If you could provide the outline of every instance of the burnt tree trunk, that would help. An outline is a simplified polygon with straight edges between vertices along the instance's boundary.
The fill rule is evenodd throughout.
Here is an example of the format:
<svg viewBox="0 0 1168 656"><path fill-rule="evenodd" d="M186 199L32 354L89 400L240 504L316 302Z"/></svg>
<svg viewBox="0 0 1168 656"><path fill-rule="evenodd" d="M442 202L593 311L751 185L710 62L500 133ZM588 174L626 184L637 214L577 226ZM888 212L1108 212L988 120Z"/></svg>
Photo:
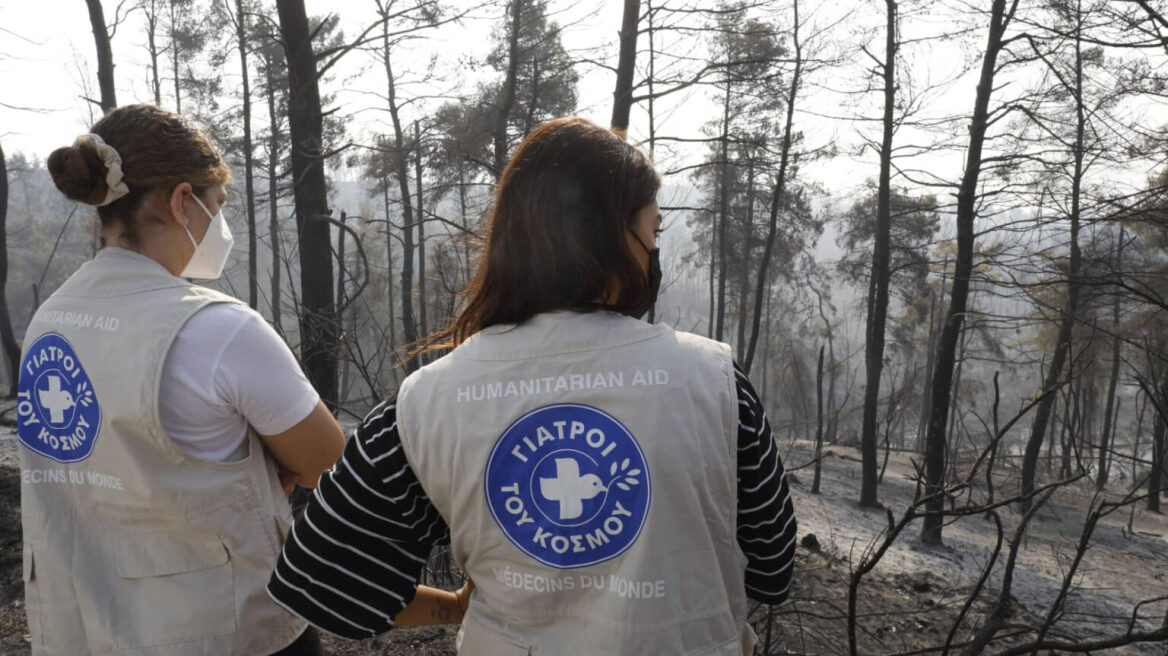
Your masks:
<svg viewBox="0 0 1168 656"><path fill-rule="evenodd" d="M935 350L937 327L936 317L937 299L937 293L930 288L930 296L929 329L926 346L925 381L932 381L935 360ZM925 437L927 429L927 423L930 412L931 395L927 393L922 393L922 407L918 425L916 451L923 454L925 450ZM942 292L945 287L942 283ZM942 268L947 267L947 262Z"/></svg>
<svg viewBox="0 0 1168 656"><path fill-rule="evenodd" d="M388 24L389 9L382 9L383 24L382 37L382 51L387 79L387 102L393 128L393 138L394 176L398 183L398 192L402 207L403 262L400 276L402 309L403 338L408 346L419 341L413 306L414 242L413 236L415 215L409 184L409 166L404 131L402 126L396 92L396 81L391 63ZM417 358L409 358L404 365L408 373L418 368Z"/></svg>
<svg viewBox="0 0 1168 656"><path fill-rule="evenodd" d="M418 234L418 273L420 334L424 336L429 334L429 326L427 318L427 293L426 289L427 263L425 237L425 222L423 188L423 169L421 137L419 123L415 120L414 125L415 147L415 190L417 201L417 208L416 219Z"/></svg>
<svg viewBox="0 0 1168 656"><path fill-rule="evenodd" d="M169 27L170 46L171 54L171 66L173 79L175 98L175 109L176 113L181 113L181 91L180 76L179 49L177 46L177 22L178 18L176 14L175 0L168 0L170 20Z"/></svg>
<svg viewBox="0 0 1168 656"><path fill-rule="evenodd" d="M276 82L272 74L274 67L269 64L266 68L269 76L267 80L267 102L270 125L270 134L268 148L268 190L269 232L271 255L270 300L272 319L275 328L279 334L284 335L281 317L281 270L282 256L280 244L278 197L278 170L280 163L280 140L279 121L276 108Z"/></svg>
<svg viewBox="0 0 1168 656"><path fill-rule="evenodd" d="M157 0L149 0L148 7L144 7L146 14L147 46L151 62L151 90L153 94L155 105L161 106L161 85L158 67L159 63L159 50L157 46L158 12Z"/></svg>
<svg viewBox="0 0 1168 656"><path fill-rule="evenodd" d="M100 105L103 112L107 113L117 107L114 79L114 67L110 37L106 24L101 0L86 0L91 26L95 41L98 64L98 78L100 93Z"/></svg>
<svg viewBox="0 0 1168 656"><path fill-rule="evenodd" d="M6 155L0 145L0 344L3 348L6 360L10 386L8 397L14 398L17 390L21 353L21 348L15 337L11 321L6 291L8 272L7 227L7 214L9 189L6 164Z"/></svg>
<svg viewBox="0 0 1168 656"><path fill-rule="evenodd" d="M767 290L768 270L775 244L777 229L778 213L784 199L792 143L793 117L797 97L800 87L803 61L802 43L800 33L799 0L794 0L792 6L793 16L791 30L794 68L786 99L784 132L781 145L779 170L776 177L770 207L770 212L767 236L759 263L753 304L754 308L749 343L745 360L742 364L744 371L749 374L756 351L760 328L763 305Z"/></svg>
<svg viewBox="0 0 1168 656"><path fill-rule="evenodd" d="M1114 421L1118 414L1117 402L1117 391L1122 351L1122 341L1119 333L1120 317L1120 294L1115 294L1113 298L1112 313L1112 359L1104 418L1104 424L1099 443L1098 468L1096 487L1101 491L1105 488L1108 478L1108 455L1114 431ZM1124 230L1121 225L1119 233L1115 270L1122 270L1122 254L1124 242Z"/></svg>
<svg viewBox="0 0 1168 656"><path fill-rule="evenodd" d="M754 210L755 169L752 162L748 166L747 205L743 220L743 243L738 260L739 269L737 283L737 302L738 316L736 324L736 358L740 363L745 359L746 339L746 329L748 313L747 309L749 293L749 275L751 264L751 254L753 230Z"/></svg>
<svg viewBox="0 0 1168 656"><path fill-rule="evenodd" d="M348 304L346 296L347 273L346 264L346 229L347 215L346 211L341 211L339 219L340 227L338 234L336 257L338 266L335 297L338 310L338 322L344 323L344 312ZM341 358L338 397L338 402L343 402L347 397L349 387L350 367L356 349L347 344L338 344L338 350L344 347L345 356ZM350 339L355 339L355 334L342 330L340 340L346 341Z"/></svg>
<svg viewBox="0 0 1168 656"><path fill-rule="evenodd" d="M895 127L894 116L896 88L895 66L897 47L897 3L893 0L886 0L886 36L885 59L882 66L884 90L883 126L880 159L876 222L871 272L871 288L865 346L866 380L860 442L862 461L861 491L859 502L860 507L878 507L877 444L877 430L881 376L883 368L886 321L889 297L890 227L891 223L890 188L892 144Z"/></svg>
<svg viewBox="0 0 1168 656"><path fill-rule="evenodd" d="M636 48L639 29L639 16L640 4L639 0L624 0L623 7L622 26L620 32L620 45L611 127L613 131L624 137L628 132L632 102L633 79L635 70Z"/></svg>
<svg viewBox="0 0 1168 656"><path fill-rule="evenodd" d="M245 204L248 233L248 302L251 309L256 309L258 300L257 260L257 235L255 206L253 145L252 140L250 82L247 53L246 18L242 0L236 0L237 37L241 68L242 90L242 106L245 194Z"/></svg>
<svg viewBox="0 0 1168 656"><path fill-rule="evenodd" d="M309 380L329 408L335 410L337 406L337 348L339 331L334 300L330 227L323 159L322 112L313 47L303 0L289 0L276 3L286 52L289 81L288 111L291 141L291 160L298 235L301 293L300 332L302 362Z"/></svg>
<svg viewBox="0 0 1168 656"><path fill-rule="evenodd" d="M1165 462L1168 455L1168 411L1168 368L1165 368L1157 389L1148 392L1159 396L1159 402L1153 403L1155 412L1154 417L1151 451L1152 467L1148 480L1147 489L1148 496L1147 507L1149 511L1160 513L1160 500L1161 492L1164 488L1165 468Z"/></svg>
<svg viewBox="0 0 1168 656"><path fill-rule="evenodd" d="M823 379L824 345L820 346L818 358L816 382L817 404L817 426L815 446L815 460L812 486L810 490L812 494L819 494L821 478L821 462L824 433L823 428L824 419L823 396Z"/></svg>
<svg viewBox="0 0 1168 656"><path fill-rule="evenodd" d="M957 233L957 250L950 304L938 344L934 375L931 384L931 409L926 437L925 472L926 477L925 494L930 498L925 505L928 513L924 518L921 539L925 544L942 544L943 492L945 467L946 421L949 409L957 347L961 333L973 264L974 226L978 185L982 162L982 151L988 126L989 104L993 89L998 55L1003 45L1003 35L1012 16L1016 1L1007 15L1006 0L993 0L990 22L969 131L970 138L965 167L958 193L956 213Z"/></svg>
<svg viewBox="0 0 1168 656"><path fill-rule="evenodd" d="M508 140L507 129L508 121L515 99L518 71L520 60L520 39L522 7L525 0L511 0L509 7L508 42L508 63L500 97L497 101L492 132L494 177L498 180L506 164L508 153Z"/></svg>
<svg viewBox="0 0 1168 656"><path fill-rule="evenodd" d="M387 275L387 288L389 315L389 349L391 353L397 349L396 324L396 313L393 278L394 266L392 225L390 221L390 212L389 189L390 181L387 177L382 179L382 190L384 210L386 219Z"/></svg>
<svg viewBox="0 0 1168 656"><path fill-rule="evenodd" d="M1070 91L1074 94L1076 114L1076 138L1073 147L1073 165L1070 218L1070 257L1067 284L1067 300L1063 310L1054 354L1043 382L1042 392L1047 393L1059 385L1072 340L1074 320L1077 314L1080 289L1079 275L1081 266L1081 257L1079 243L1081 188L1083 173L1085 128L1086 116L1082 93L1082 64L1081 41L1076 39L1075 86ZM1037 405L1021 468L1021 480L1022 508L1024 512L1029 509L1035 485L1037 463L1054 399L1053 394L1049 394ZM1080 14L1076 24L1076 37L1080 36L1082 17Z"/></svg>
<svg viewBox="0 0 1168 656"><path fill-rule="evenodd" d="M729 136L731 83L728 75L724 99L720 159L720 191L717 230L718 246L716 250L718 261L717 295L714 338L721 342L724 338L724 325L726 310L727 261L728 257L727 239L730 205L730 167L728 147Z"/></svg>

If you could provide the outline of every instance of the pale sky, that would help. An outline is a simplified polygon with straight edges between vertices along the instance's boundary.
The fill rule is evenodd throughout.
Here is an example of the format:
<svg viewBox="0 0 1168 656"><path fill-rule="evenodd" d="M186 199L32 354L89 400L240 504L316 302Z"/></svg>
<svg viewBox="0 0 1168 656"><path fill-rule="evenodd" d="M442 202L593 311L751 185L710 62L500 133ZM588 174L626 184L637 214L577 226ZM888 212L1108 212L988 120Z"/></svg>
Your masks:
<svg viewBox="0 0 1168 656"><path fill-rule="evenodd" d="M92 109L81 97L86 83L96 93L94 46L84 0L0 0L0 141L8 154L18 151L42 157L86 131ZM804 166L802 178L820 185L835 201L850 204L868 179L877 175L875 152L860 148L860 131L878 139L878 124L852 121L857 113L878 116L879 93L848 93L863 88L870 64L860 47L879 54L883 37L882 4L871 0L806 0L800 3L810 55L837 61L818 70L808 69L795 127L805 135L805 147L818 148L834 142L838 155ZM928 116L969 115L985 27L978 24L967 35L906 46L904 68L917 89L933 86L925 112ZM436 54L443 76L439 84L402 92L456 94L473 86L475 71L459 66L460 61L479 61L490 46L491 28L498 23L499 7L480 10L462 25L442 28L411 50L394 54L407 70L419 67ZM370 110L382 102L370 93L384 90L384 76L367 53L356 51L348 54L324 92L334 92L342 115L348 115L351 139L383 130L384 113ZM552 19L567 27L562 35L567 49L603 48L596 56L615 64L621 0L586 3L552 0ZM142 14L132 13L118 29L112 41L119 102L151 101ZM701 124L717 116L719 107L708 98L712 91L695 87L658 104L658 133L699 139ZM605 125L611 112L613 73L595 66L580 66L579 114ZM371 0L307 1L309 15L339 13L346 36L353 37L375 19ZM954 30L965 18L928 9L905 17L901 38L912 39ZM955 180L964 161L963 138L956 138L951 149L901 165ZM659 150L658 167L666 170L694 163L701 147L689 145L672 157ZM1168 124L1166 107L1149 100L1131 113L1132 120ZM644 138L648 129L645 107L633 108L631 138ZM897 135L897 145L926 143L937 135L906 131ZM224 70L228 90L236 87L238 59L232 51ZM1139 184L1149 171L1124 171L1130 184ZM777 3L784 12L770 17L788 25L787 3ZM113 22L116 2L105 0L107 22ZM451 9L472 6L465 0L448 0ZM2 105L37 109L25 112ZM688 183L681 175L674 183Z"/></svg>
<svg viewBox="0 0 1168 656"><path fill-rule="evenodd" d="M54 148L71 142L73 137L86 131L92 110L81 97L86 83L96 92L94 44L83 0L0 0L0 104L38 109L35 113L0 106L0 137L7 153L19 151L44 157ZM567 27L563 39L567 48L604 47L607 61L614 63L620 20L620 0L602 0L598 3L553 2L554 19ZM384 89L384 77L366 53L352 52L337 69L332 86L323 90L335 92L342 113L352 115L355 137L378 129L379 113L368 110L380 101L366 92ZM119 103L151 100L142 15L136 12L119 27L112 41ZM418 46L417 62L424 62L431 53L438 53L440 66L450 72L464 56L479 60L490 46L490 31L499 10L490 8L476 13L483 18L440 29L431 40ZM658 132L689 138L700 137L700 124L717 116L718 107L707 99L708 90L697 88L676 95L658 104ZM579 114L606 125L611 111L613 74L596 66L583 65L580 70ZM309 14L340 13L346 35L353 36L373 20L372 2L352 0L329 2L309 0ZM812 144L820 145L834 138L850 138L848 122L808 114L797 117ZM468 88L475 72L458 70L429 91L457 94L460 82ZM632 138L644 137L648 126L644 107L633 109ZM835 22L826 14L840 12L839 3L832 3L827 9L803 10L820 23ZM238 61L232 52L225 69L229 87L237 72ZM107 22L112 22L116 3L105 0ZM816 100L815 104L826 109L839 109L839 102ZM449 2L450 7L469 6L461 0ZM824 94L809 86L808 93Z"/></svg>

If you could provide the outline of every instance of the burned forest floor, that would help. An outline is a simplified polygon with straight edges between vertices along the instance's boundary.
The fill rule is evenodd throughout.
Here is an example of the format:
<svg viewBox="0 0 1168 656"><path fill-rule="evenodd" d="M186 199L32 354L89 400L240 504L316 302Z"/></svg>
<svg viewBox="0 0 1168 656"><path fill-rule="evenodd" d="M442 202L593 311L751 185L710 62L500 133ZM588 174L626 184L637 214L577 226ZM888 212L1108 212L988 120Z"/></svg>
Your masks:
<svg viewBox="0 0 1168 656"><path fill-rule="evenodd" d="M1065 603L1053 614L1050 609L1060 594L1095 493L1087 479L1062 487L1035 515L1020 546L1010 594L1003 607L1001 632L983 653L997 654L1035 639L1033 630L1052 615L1056 620L1045 639L1068 645L1108 641L1130 630L1139 632L1162 625L1168 612L1168 517L1145 511L1143 501L1102 518L1066 590ZM859 451L836 446L825 449L820 494L810 494L812 477L810 444L783 442L781 452L791 475L800 536L794 588L790 600L779 608L757 607L753 615L760 642L757 654L847 654L849 650L848 593L852 570L888 524L888 511L898 519L915 497L913 454L891 453L879 492L884 509L862 509L857 504L860 474ZM997 510L1004 532L1002 552L975 601L968 602L999 539L996 521L984 513L952 520L944 528L944 546L922 546L919 519L911 522L857 587L854 633L859 654L893 654L942 653L948 641L952 653L960 653L998 601L1008 543L1022 515L1016 507L1008 506ZM5 428L0 434L0 656L21 656L30 653L22 601L19 476L14 436ZM400 628L380 637L354 642L325 638L326 653L345 656L454 654L455 627ZM1168 656L1168 644L1159 641L1092 649L1091 653ZM446 567L436 560L429 573L434 584L453 586ZM1000 497L1017 485L1008 469L999 476ZM1121 482L1107 496L1114 499L1126 493ZM1061 649L1042 649L1039 653L1067 653ZM973 489L974 499L986 491Z"/></svg>

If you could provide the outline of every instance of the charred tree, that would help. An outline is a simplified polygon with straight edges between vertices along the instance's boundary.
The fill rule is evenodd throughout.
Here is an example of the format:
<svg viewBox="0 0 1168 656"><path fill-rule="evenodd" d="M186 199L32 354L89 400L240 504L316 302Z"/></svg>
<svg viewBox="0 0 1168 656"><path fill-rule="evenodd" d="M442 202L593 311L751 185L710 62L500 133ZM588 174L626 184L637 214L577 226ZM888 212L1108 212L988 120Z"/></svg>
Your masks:
<svg viewBox="0 0 1168 656"><path fill-rule="evenodd" d="M1066 302L1063 308L1054 352L1043 382L1042 392L1048 392L1059 385L1071 346L1074 322L1077 316L1080 292L1081 253L1079 244L1081 193L1084 165L1084 145L1086 125L1086 112L1083 97L1082 16L1081 12L1076 15L1075 36L1075 69L1074 86L1066 90L1073 94L1076 116L1075 139L1072 149L1073 163L1070 216L1070 249L1066 288ZM1037 463L1055 397L1050 394L1037 406L1023 458L1021 474L1022 509L1028 511L1035 486Z"/></svg>
<svg viewBox="0 0 1168 656"><path fill-rule="evenodd" d="M382 54L387 80L387 108L390 114L393 131L392 142L393 174L397 181L399 197L402 208L402 241L403 245L402 268L400 273L403 334L406 345L413 345L419 338L413 307L414 243L414 224L421 219L415 212L409 185L409 167L406 138L402 124L397 96L396 78L392 66L389 27L391 8L380 1L378 5L382 20ZM407 358L405 365L407 372L411 372L418 367L417 358Z"/></svg>
<svg viewBox="0 0 1168 656"><path fill-rule="evenodd" d="M253 147L252 137L250 81L247 46L247 22L242 0L236 0L236 24L238 47L241 67L242 97L243 143L245 189L245 204L248 233L248 304L253 310L257 308L258 291L257 272L257 237L255 203Z"/></svg>
<svg viewBox="0 0 1168 656"><path fill-rule="evenodd" d="M509 117L515 102L518 73L521 55L520 48L521 20L523 5L527 0L511 0L509 7L508 42L508 56L506 72L500 94L496 104L492 130L494 175L497 180L501 175L507 160L509 148L507 128Z"/></svg>
<svg viewBox="0 0 1168 656"><path fill-rule="evenodd" d="M629 125L632 102L637 40L639 29L639 18L640 4L639 0L625 0L620 35L620 45L611 127L613 131L623 136L627 134Z"/></svg>
<svg viewBox="0 0 1168 656"><path fill-rule="evenodd" d="M103 112L107 113L117 107L114 79L114 67L110 36L105 20L101 0L86 0L91 26L95 41L98 64L98 78L100 93L100 105Z"/></svg>
<svg viewBox="0 0 1168 656"><path fill-rule="evenodd" d="M1112 306L1112 359L1104 418L1104 423L1098 450L1098 468L1096 480L1096 488L1101 491L1105 488L1108 478L1108 456L1114 431L1114 422L1118 414L1117 393L1120 366L1122 358L1122 341L1120 333L1120 295L1115 293ZM1122 271L1122 257L1125 235L1122 225L1118 237L1115 268Z"/></svg>
<svg viewBox="0 0 1168 656"><path fill-rule="evenodd" d="M1017 4L1014 0L1007 12L1007 0L993 0L986 45L981 66L973 113L969 128L969 143L964 171L959 188L956 207L957 249L950 303L938 343L934 374L931 384L931 409L926 437L925 470L925 495L929 497L920 540L927 544L941 544L946 435L946 421L950 407L956 353L964 319L973 265L974 225L978 187L982 164L982 152L989 123L989 104L993 90L998 56L1003 47L1003 37Z"/></svg>
<svg viewBox="0 0 1168 656"><path fill-rule="evenodd" d="M8 272L7 227L7 215L9 190L8 185L6 157L1 145L0 147L0 344L3 348L7 362L7 369L9 376L10 389L8 394L9 398L15 397L19 374L21 348L16 339L12 326L6 291Z"/></svg>
<svg viewBox="0 0 1168 656"><path fill-rule="evenodd" d="M291 141L291 162L299 248L301 294L300 329L302 363L309 379L329 408L335 410L337 406L337 348L339 333L334 295L329 214L323 156L323 120L315 59L308 20L303 0L289 0L276 3L285 47L289 83L288 112Z"/></svg>
<svg viewBox="0 0 1168 656"><path fill-rule="evenodd" d="M895 127L894 115L896 91L895 65L898 45L897 36L897 5L895 0L886 0L886 20L885 59L881 66L884 98L876 222L871 272L871 293L868 299L865 357L866 367L866 382L861 433L862 477L859 503L861 507L878 507L877 444L877 426L881 378L883 367L886 322L889 299L889 271L891 218L890 195L892 144Z"/></svg>
<svg viewBox="0 0 1168 656"><path fill-rule="evenodd" d="M803 70L803 45L800 32L799 0L793 0L792 7L793 15L791 31L793 70L786 98L784 129L780 152L779 170L776 175L771 200L767 234L756 280L749 344L742 366L746 372L750 372L755 355L768 286L768 271L776 240L779 209L784 202L793 139L793 118Z"/></svg>

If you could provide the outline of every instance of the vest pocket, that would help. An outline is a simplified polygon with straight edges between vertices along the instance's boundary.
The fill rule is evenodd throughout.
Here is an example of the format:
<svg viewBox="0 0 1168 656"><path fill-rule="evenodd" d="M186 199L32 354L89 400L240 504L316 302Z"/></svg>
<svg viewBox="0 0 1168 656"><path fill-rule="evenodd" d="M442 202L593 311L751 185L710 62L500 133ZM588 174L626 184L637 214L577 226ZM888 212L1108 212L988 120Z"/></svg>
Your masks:
<svg viewBox="0 0 1168 656"><path fill-rule="evenodd" d="M113 633L119 647L130 648L174 643L232 633L236 630L233 573L227 548L218 537L183 535L170 532L127 536L119 539L116 566L119 577L115 594Z"/></svg>
<svg viewBox="0 0 1168 656"><path fill-rule="evenodd" d="M531 652L530 648L517 643L493 630L472 617L466 617L456 639L456 652L468 656L529 656Z"/></svg>
<svg viewBox="0 0 1168 656"><path fill-rule="evenodd" d="M41 605L39 584L36 580L35 569L35 558L31 545L25 544L23 548L22 573L22 578L24 586L24 604L26 611L28 627L32 644L39 647L42 643L41 636Z"/></svg>

